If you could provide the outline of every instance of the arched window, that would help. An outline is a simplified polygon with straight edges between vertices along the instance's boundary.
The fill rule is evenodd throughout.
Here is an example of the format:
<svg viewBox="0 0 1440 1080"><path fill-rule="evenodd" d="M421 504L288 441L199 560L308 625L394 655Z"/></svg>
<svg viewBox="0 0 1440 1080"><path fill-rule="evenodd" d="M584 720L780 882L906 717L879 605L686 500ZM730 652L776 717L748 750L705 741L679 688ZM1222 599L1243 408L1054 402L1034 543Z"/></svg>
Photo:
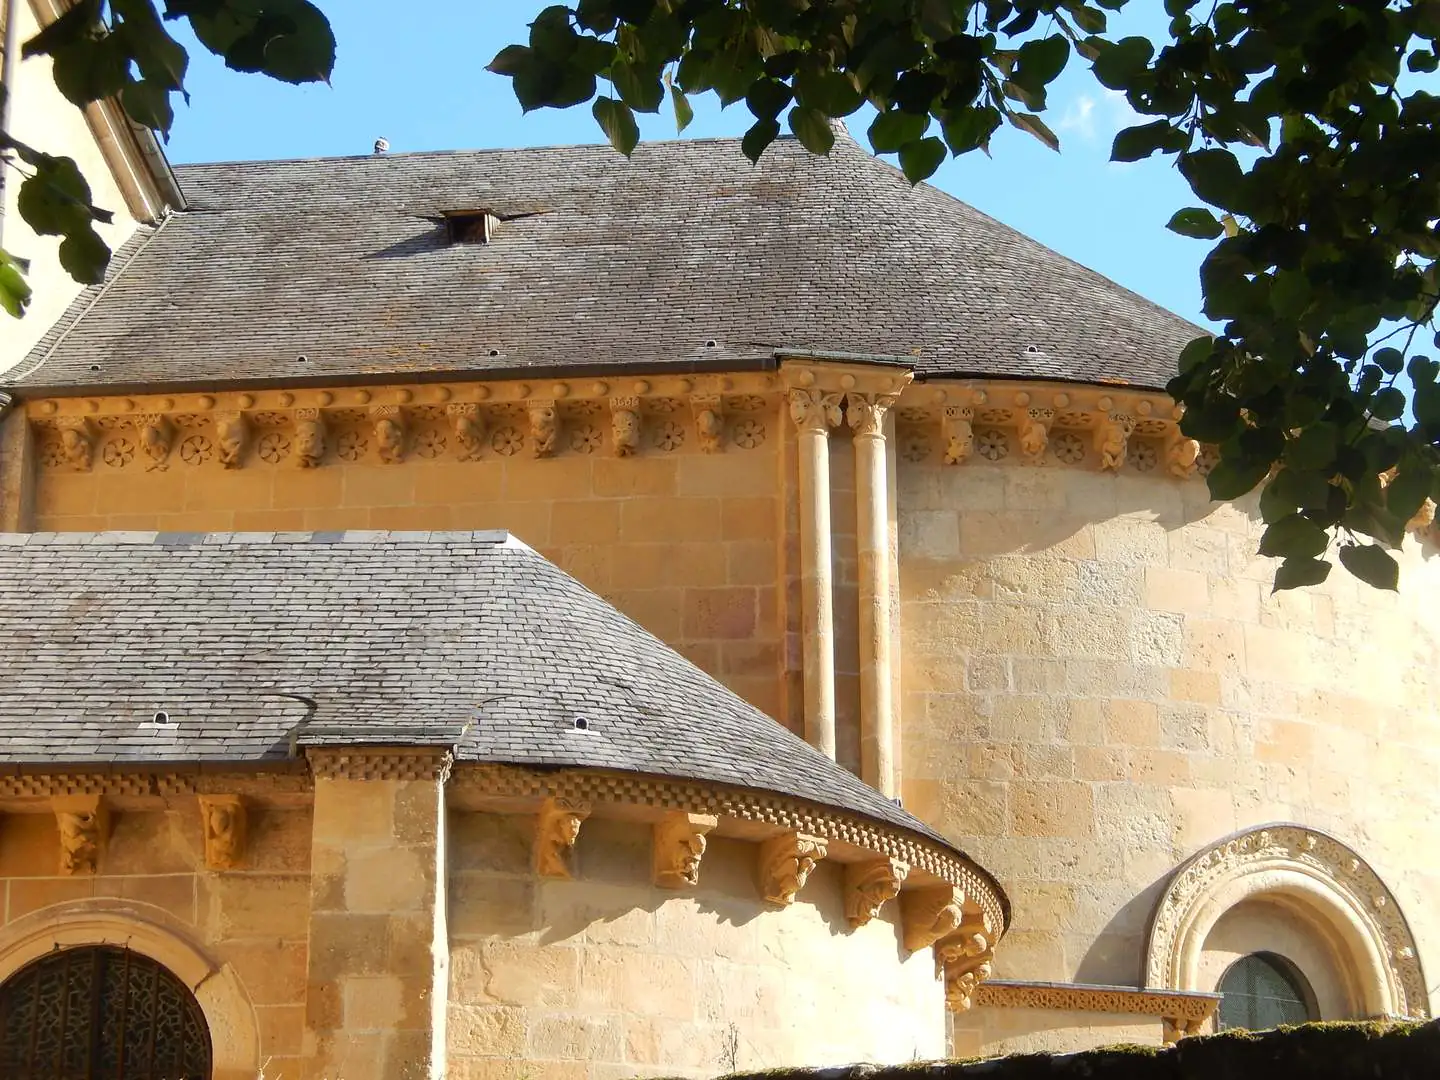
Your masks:
<svg viewBox="0 0 1440 1080"><path fill-rule="evenodd" d="M1271 953L1255 953L1243 957L1231 965L1222 978L1219 989L1223 996L1219 1008L1218 1025L1220 1029L1264 1030L1283 1025L1293 1025L1317 1019L1313 994L1305 978L1295 966L1279 956Z"/></svg>
<svg viewBox="0 0 1440 1080"><path fill-rule="evenodd" d="M9 1080L207 1080L211 1077L211 1047L208 1029L196 999L174 975L147 956L114 946L81 946L55 951L23 967L0 986L0 1075Z"/></svg>

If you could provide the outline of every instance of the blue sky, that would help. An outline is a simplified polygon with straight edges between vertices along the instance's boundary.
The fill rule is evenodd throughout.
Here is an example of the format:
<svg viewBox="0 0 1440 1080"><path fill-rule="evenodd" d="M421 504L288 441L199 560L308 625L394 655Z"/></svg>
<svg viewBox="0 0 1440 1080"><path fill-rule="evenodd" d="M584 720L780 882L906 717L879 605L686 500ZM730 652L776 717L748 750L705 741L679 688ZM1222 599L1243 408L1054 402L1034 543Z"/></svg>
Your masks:
<svg viewBox="0 0 1440 1080"><path fill-rule="evenodd" d="M179 105L167 152L177 162L368 154L377 136L389 139L392 152L545 145L604 141L587 107L522 115L507 79L489 74L484 67L503 44L526 41L528 21L544 6L543 0L429 0L406 19L400 6L379 0L317 0L332 21L339 45L332 86L292 87L229 71L191 41L190 106ZM1108 161L1112 137L1132 117L1123 100L1099 86L1080 57L1074 57L1051 92L1047 120L1062 140L1062 152L1056 155L1025 133L1005 128L992 143L993 159L978 153L947 162L931 181L940 188L1184 316L1201 321L1197 270L1209 244L1172 235L1164 227L1172 212L1195 201L1168 159L1121 165ZM740 135L752 120L742 103L722 111L712 99L696 99L696 117L685 136ZM1158 3L1134 3L1146 13L1128 16L1118 32L1164 34L1165 18ZM642 138L674 138L676 130L668 112L642 120ZM861 112L848 121L862 143L868 118Z"/></svg>

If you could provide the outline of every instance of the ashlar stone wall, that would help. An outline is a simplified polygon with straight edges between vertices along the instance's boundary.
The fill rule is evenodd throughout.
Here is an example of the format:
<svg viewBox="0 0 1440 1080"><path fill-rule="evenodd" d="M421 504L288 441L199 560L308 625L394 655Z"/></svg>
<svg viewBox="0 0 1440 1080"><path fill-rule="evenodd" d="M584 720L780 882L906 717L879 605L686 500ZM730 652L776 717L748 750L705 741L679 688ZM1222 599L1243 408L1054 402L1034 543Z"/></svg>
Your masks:
<svg viewBox="0 0 1440 1080"><path fill-rule="evenodd" d="M1241 828L1285 819L1328 831L1363 855L1392 889L1410 922L1429 973L1440 971L1440 918L1430 900L1440 889L1440 860L1431 834L1440 814L1440 719L1437 715L1440 553L1407 538L1400 595L1378 593L1337 570L1323 587L1271 595L1274 562L1255 556L1261 526L1252 502L1212 505L1202 480L979 460L952 467L933 459L900 463L898 485L904 654L903 745L905 804L994 871L1012 896L1018 919L996 958L996 978L1133 985L1142 981L1145 939L1157 894L1174 868L1197 849ZM1039 1038L1005 1046L1061 1047Z"/></svg>
<svg viewBox="0 0 1440 1080"><path fill-rule="evenodd" d="M929 949L910 955L901 947L893 903L868 925L852 930L843 914L841 868L821 862L793 905L777 910L756 897L754 844L711 837L697 888L679 893L651 887L651 829L638 823L591 818L583 827L572 857L573 879L538 878L530 864L534 817L465 812L451 814L449 1075L462 1080L609 1078L712 1075L752 1066L843 1064L864 1059L893 1062L940 1056L944 1049L944 995Z"/></svg>

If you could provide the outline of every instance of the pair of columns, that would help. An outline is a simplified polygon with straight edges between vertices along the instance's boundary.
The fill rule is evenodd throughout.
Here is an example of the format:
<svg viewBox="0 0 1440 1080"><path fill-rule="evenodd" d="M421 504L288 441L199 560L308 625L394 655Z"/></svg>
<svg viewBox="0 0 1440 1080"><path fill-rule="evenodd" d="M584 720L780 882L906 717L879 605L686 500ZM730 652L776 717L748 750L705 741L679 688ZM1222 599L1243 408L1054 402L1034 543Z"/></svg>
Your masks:
<svg viewBox="0 0 1440 1080"><path fill-rule="evenodd" d="M835 657L829 431L841 424L842 413L853 433L857 533L861 778L889 798L897 797L899 784L892 676L892 561L885 420L911 374L827 366L822 370L806 367L785 369L790 415L798 430L804 698L804 728L806 740L834 760L836 753Z"/></svg>

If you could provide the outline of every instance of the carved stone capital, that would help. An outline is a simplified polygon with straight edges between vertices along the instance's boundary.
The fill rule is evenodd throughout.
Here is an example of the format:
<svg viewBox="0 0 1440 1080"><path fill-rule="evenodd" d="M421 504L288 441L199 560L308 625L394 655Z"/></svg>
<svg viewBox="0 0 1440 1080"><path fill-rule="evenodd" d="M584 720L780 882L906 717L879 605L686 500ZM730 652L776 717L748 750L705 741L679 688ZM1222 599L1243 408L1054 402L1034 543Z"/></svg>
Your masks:
<svg viewBox="0 0 1440 1080"><path fill-rule="evenodd" d="M933 947L938 975L944 978L946 1005L952 1011L963 1011L971 1009L979 984L993 972L993 947L980 918L976 916L965 921L955 934L936 943Z"/></svg>
<svg viewBox="0 0 1440 1080"><path fill-rule="evenodd" d="M295 443L296 464L301 468L314 468L320 465L324 457L326 449L326 431L323 416L320 409L311 407L295 409L294 416L296 438Z"/></svg>
<svg viewBox="0 0 1440 1080"><path fill-rule="evenodd" d="M1125 413L1111 412L1101 419L1095 427L1095 447L1100 459L1100 468L1104 471L1119 471L1127 460L1128 441L1134 429L1134 418Z"/></svg>
<svg viewBox="0 0 1440 1080"><path fill-rule="evenodd" d="M898 895L910 868L903 860L892 858L868 862L847 864L845 874L845 909L847 919L852 927L860 927L877 917L884 904Z"/></svg>
<svg viewBox="0 0 1440 1080"><path fill-rule="evenodd" d="M136 417L135 422L141 449L154 466L163 466L168 458L172 447L174 429L167 417L162 414L144 414Z"/></svg>
<svg viewBox="0 0 1440 1080"><path fill-rule="evenodd" d="M96 431L87 418L76 416L67 416L57 419L62 452L66 463L81 471L88 471L92 468Z"/></svg>
<svg viewBox="0 0 1440 1080"><path fill-rule="evenodd" d="M828 434L829 428L838 427L842 419L841 401L844 396L843 392L831 392L810 388L792 388L788 394L789 413L798 430Z"/></svg>
<svg viewBox="0 0 1440 1080"><path fill-rule="evenodd" d="M710 395L694 395L691 400L698 440L702 451L706 453L717 453L722 447L724 425L721 396L717 394Z"/></svg>
<svg viewBox="0 0 1440 1080"><path fill-rule="evenodd" d="M898 395L890 394L868 394L851 391L846 396L846 417L849 425L857 437L883 438L883 425L885 416L898 401Z"/></svg>
<svg viewBox="0 0 1440 1080"><path fill-rule="evenodd" d="M718 826L718 816L677 811L669 813L654 825L652 843L652 880L657 887L675 889L696 886L698 882L701 861L707 846L707 834Z"/></svg>
<svg viewBox="0 0 1440 1080"><path fill-rule="evenodd" d="M451 402L446 408L455 438L456 456L465 461L477 459L480 455L485 433L485 421L479 405L474 403L455 403Z"/></svg>
<svg viewBox="0 0 1440 1080"><path fill-rule="evenodd" d="M759 849L759 874L761 893L766 901L780 905L791 905L816 865L827 854L827 842L823 838L792 831L781 834L763 842Z"/></svg>
<svg viewBox="0 0 1440 1080"><path fill-rule="evenodd" d="M566 879L572 877L566 857L578 838L581 827L592 810L589 801L552 797L546 799L542 805L537 820L533 851L533 863L535 871L539 876Z"/></svg>
<svg viewBox="0 0 1440 1080"><path fill-rule="evenodd" d="M245 806L241 796L233 794L203 794L198 796L204 839L205 865L212 870L229 870L238 868L243 864L247 832L247 818Z"/></svg>
<svg viewBox="0 0 1440 1080"><path fill-rule="evenodd" d="M1043 458L1047 449L1050 430L1055 418L1055 412L1052 408L1028 408L1020 413L1018 420L1018 436L1022 453L1029 463L1037 463Z"/></svg>
<svg viewBox="0 0 1440 1080"><path fill-rule="evenodd" d="M214 419L219 461L224 468L231 469L240 467L250 438L249 423L242 412L221 412L215 414Z"/></svg>
<svg viewBox="0 0 1440 1080"><path fill-rule="evenodd" d="M969 406L945 406L942 417L942 435L945 442L944 463L950 465L962 464L972 456L974 448L974 439L973 426L974 408Z"/></svg>
<svg viewBox="0 0 1440 1080"><path fill-rule="evenodd" d="M57 822L60 847L59 873L67 875L95 874L101 854L109 835L109 811L103 796L96 794L55 796L49 800Z"/></svg>
<svg viewBox="0 0 1440 1080"><path fill-rule="evenodd" d="M622 396L610 398L613 444L616 455L620 457L630 456L639 451L641 428L638 396Z"/></svg>
<svg viewBox="0 0 1440 1080"><path fill-rule="evenodd" d="M402 409L397 405L377 405L370 408L370 415L373 425L378 455L382 462L393 464L403 461L406 448L406 438L405 419Z"/></svg>
<svg viewBox="0 0 1440 1080"><path fill-rule="evenodd" d="M900 894L903 940L906 950L916 952L955 932L964 920L964 893L958 886L946 886L908 890Z"/></svg>
<svg viewBox="0 0 1440 1080"><path fill-rule="evenodd" d="M556 404L554 400L532 400L526 405L530 429L530 444L535 457L549 457L555 452L559 426Z"/></svg>

